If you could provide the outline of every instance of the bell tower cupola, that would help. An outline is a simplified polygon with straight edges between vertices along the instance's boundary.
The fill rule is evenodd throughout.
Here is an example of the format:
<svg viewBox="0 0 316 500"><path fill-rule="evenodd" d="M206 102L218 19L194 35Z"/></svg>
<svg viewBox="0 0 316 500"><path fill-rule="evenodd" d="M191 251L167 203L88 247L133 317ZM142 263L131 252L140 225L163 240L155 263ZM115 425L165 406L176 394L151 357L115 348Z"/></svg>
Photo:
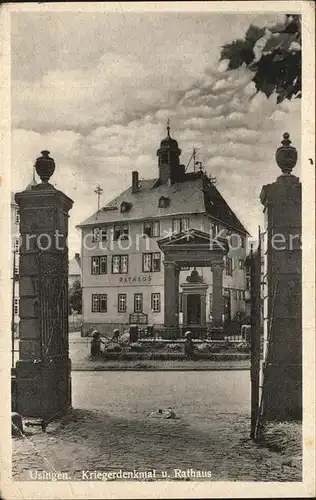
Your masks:
<svg viewBox="0 0 316 500"><path fill-rule="evenodd" d="M167 183L169 180L172 184L178 179L180 172L181 168L180 163L180 159L181 151L178 146L178 142L170 136L170 121L168 118L167 127L167 137L161 141L160 147L157 152L158 159L159 175L160 183L163 184Z"/></svg>

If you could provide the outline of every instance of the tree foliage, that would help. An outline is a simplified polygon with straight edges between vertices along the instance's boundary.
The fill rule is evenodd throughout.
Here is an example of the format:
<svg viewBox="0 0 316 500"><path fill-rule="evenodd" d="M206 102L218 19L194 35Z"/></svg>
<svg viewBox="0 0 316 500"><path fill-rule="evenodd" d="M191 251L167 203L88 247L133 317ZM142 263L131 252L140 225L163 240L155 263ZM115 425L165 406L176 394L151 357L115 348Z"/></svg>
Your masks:
<svg viewBox="0 0 316 500"><path fill-rule="evenodd" d="M82 312L82 290L80 282L77 279L73 284L69 291L69 311L71 314L74 310L75 311L79 314L83 313Z"/></svg>
<svg viewBox="0 0 316 500"><path fill-rule="evenodd" d="M220 60L229 60L228 69L233 70L245 65L254 73L253 81L255 85L257 92L263 92L268 98L275 92L277 96L277 103L281 103L284 99L301 98L301 20L299 15L286 14L284 22L268 28L262 28L252 25L248 29L245 35L244 39L237 40L223 46L221 52Z"/></svg>

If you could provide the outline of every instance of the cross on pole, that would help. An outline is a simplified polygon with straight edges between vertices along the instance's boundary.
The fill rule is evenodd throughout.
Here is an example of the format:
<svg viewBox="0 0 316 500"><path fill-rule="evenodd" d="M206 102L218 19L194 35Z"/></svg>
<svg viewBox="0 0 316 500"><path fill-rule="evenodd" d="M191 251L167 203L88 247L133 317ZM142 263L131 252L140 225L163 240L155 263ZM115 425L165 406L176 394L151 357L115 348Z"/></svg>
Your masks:
<svg viewBox="0 0 316 500"><path fill-rule="evenodd" d="M98 203L98 212L100 209L100 197L103 192L103 190L100 186L99 184L94 191L97 195Z"/></svg>

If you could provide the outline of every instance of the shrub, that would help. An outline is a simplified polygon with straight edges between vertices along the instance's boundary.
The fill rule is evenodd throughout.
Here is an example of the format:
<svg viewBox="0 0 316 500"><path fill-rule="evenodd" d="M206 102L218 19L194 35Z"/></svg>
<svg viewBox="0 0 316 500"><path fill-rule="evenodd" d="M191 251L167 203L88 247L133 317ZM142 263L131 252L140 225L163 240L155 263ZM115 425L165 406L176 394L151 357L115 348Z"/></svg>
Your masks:
<svg viewBox="0 0 316 500"><path fill-rule="evenodd" d="M142 352L146 350L146 348L140 343L138 343L134 342L136 343L131 343L130 345L130 349L131 351L135 351Z"/></svg>
<svg viewBox="0 0 316 500"><path fill-rule="evenodd" d="M208 344L204 343L199 343L201 344L196 344L195 347L196 351L202 353L208 353L210 350L210 346Z"/></svg>
<svg viewBox="0 0 316 500"><path fill-rule="evenodd" d="M249 353L251 349L251 347L249 343L247 342L243 342L239 344L238 344L236 348L238 352L247 353Z"/></svg>
<svg viewBox="0 0 316 500"><path fill-rule="evenodd" d="M119 344L115 343L109 343L111 344L107 344L104 349L104 352L119 352L123 349L122 348Z"/></svg>
<svg viewBox="0 0 316 500"><path fill-rule="evenodd" d="M179 351L183 349L181 345L179 344L168 344L167 346L167 350L174 351Z"/></svg>

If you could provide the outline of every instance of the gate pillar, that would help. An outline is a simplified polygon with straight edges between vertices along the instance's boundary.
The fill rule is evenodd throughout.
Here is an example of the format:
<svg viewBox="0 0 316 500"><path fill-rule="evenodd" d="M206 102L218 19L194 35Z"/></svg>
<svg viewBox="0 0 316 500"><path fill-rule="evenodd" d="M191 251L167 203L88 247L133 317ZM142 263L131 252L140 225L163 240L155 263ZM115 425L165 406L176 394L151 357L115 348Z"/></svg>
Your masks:
<svg viewBox="0 0 316 500"><path fill-rule="evenodd" d="M265 311L268 321L265 325L265 335L267 343L263 393L263 418L270 420L281 420L300 419L302 415L302 298L301 265L301 185L298 178L290 173L297 162L297 150L290 145L289 134L284 134L282 144L276 154L276 160L282 172L275 182L263 187L260 198L263 205L266 223L264 236L265 240L265 260L266 266L265 277L267 284L267 304Z"/></svg>
<svg viewBox="0 0 316 500"><path fill-rule="evenodd" d="M20 217L20 327L19 360L16 365L18 412L23 416L41 418L47 422L58 416L66 414L71 405L71 365L69 357L68 336L68 250L67 246L68 226L68 213L74 202L60 191L56 190L48 181L55 169L55 164L48 151L43 151L42 156L36 160L35 169L43 182L15 195L15 199L19 207Z"/></svg>

